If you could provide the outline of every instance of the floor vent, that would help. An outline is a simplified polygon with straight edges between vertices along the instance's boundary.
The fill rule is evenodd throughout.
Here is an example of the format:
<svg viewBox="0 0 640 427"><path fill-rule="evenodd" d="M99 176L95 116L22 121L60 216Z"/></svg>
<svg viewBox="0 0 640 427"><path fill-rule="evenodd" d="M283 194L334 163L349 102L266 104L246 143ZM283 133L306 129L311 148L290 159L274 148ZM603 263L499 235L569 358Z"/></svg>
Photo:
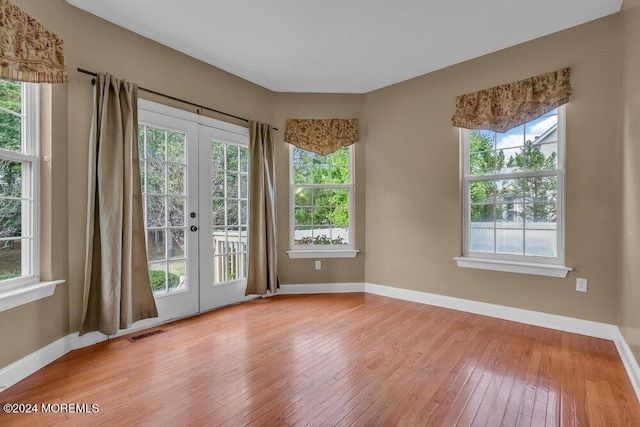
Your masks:
<svg viewBox="0 0 640 427"><path fill-rule="evenodd" d="M132 342L135 342L148 337L159 334L165 332L164 330L160 329L152 331L140 335L129 337L128 340Z"/></svg>

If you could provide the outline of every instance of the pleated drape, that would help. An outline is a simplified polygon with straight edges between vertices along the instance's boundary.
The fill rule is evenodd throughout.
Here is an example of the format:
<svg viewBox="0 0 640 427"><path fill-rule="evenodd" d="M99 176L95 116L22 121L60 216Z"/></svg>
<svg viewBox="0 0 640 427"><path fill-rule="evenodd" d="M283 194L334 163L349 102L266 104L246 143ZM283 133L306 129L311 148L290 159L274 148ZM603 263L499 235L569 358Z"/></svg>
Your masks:
<svg viewBox="0 0 640 427"><path fill-rule="evenodd" d="M276 222L275 199L275 150L271 126L265 124L249 121L250 139L249 145L250 171L249 199L248 274L246 295L255 294L264 295L269 291L274 294L278 288Z"/></svg>
<svg viewBox="0 0 640 427"><path fill-rule="evenodd" d="M93 119L89 141L88 199L83 318L80 334L96 331L113 336L118 330L130 327L135 321L158 316L148 274L139 166L137 104L137 86L100 72L97 77Z"/></svg>

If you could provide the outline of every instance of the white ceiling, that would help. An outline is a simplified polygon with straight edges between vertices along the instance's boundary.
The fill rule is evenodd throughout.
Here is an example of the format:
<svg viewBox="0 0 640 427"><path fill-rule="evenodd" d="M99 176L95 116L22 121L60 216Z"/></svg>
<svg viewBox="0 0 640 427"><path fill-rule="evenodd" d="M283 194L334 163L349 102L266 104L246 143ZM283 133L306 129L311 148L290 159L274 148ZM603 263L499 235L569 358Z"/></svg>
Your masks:
<svg viewBox="0 0 640 427"><path fill-rule="evenodd" d="M66 0L71 4L144 36L274 91L301 92L364 93L608 15L620 11L622 0L304 0L107 0Z"/></svg>

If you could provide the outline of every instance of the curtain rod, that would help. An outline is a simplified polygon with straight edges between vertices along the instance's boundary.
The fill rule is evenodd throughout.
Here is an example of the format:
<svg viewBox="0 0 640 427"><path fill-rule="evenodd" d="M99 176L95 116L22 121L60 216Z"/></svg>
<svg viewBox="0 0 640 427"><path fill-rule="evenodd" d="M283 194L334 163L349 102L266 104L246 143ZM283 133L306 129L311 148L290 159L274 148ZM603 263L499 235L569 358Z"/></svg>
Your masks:
<svg viewBox="0 0 640 427"><path fill-rule="evenodd" d="M230 117L249 123L248 119L231 114L208 107L197 104L186 100L162 93L142 87L138 87L139 90L179 102L190 105L197 108L207 110ZM87 70L81 68L77 68L77 71L97 78L97 73ZM95 79L93 79L91 83L95 85ZM275 132L279 128L272 127ZM200 114L199 110L197 113Z"/></svg>

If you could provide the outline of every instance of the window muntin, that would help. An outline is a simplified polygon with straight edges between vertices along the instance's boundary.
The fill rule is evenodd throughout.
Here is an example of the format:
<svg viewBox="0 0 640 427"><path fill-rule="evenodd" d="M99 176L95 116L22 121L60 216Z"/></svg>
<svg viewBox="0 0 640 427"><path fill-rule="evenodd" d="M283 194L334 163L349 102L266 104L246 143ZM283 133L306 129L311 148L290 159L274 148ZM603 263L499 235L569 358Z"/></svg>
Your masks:
<svg viewBox="0 0 640 427"><path fill-rule="evenodd" d="M151 125L140 123L138 129L140 169L143 198L148 263L151 285L154 294L164 294L184 291L189 288L185 280L186 260L185 240L186 226L186 135L182 132Z"/></svg>
<svg viewBox="0 0 640 427"><path fill-rule="evenodd" d="M291 249L344 249L353 247L353 154L352 147L343 147L331 154L322 156L291 145L290 157L291 209Z"/></svg>
<svg viewBox="0 0 640 427"><path fill-rule="evenodd" d="M218 284L240 280L246 280L248 269L248 248L247 244L248 228L248 146L212 138L211 142L212 162L212 201L213 283Z"/></svg>
<svg viewBox="0 0 640 427"><path fill-rule="evenodd" d="M534 120L503 133L484 130L462 130L464 162L464 256L546 263L563 263L563 181L564 107L559 107Z"/></svg>
<svg viewBox="0 0 640 427"><path fill-rule="evenodd" d="M38 85L0 79L0 286L10 286L24 282L30 283L38 280L38 211L39 143L38 137L39 119L38 114L39 108Z"/></svg>

